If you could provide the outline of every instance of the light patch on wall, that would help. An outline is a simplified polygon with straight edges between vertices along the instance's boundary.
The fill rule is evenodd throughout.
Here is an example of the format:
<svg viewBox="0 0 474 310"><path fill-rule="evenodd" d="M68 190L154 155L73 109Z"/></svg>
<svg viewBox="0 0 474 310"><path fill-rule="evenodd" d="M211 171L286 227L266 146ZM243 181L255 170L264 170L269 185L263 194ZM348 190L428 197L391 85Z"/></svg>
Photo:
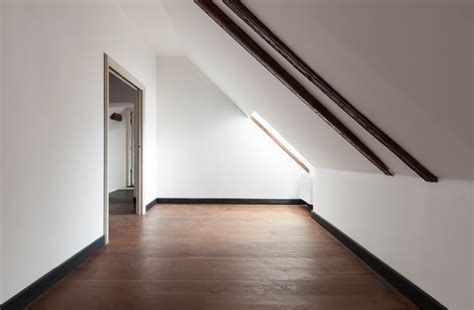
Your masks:
<svg viewBox="0 0 474 310"><path fill-rule="evenodd" d="M306 159L284 138L267 122L257 113L257 112L253 111L249 118L262 130L266 133L269 138L270 138L278 145L304 170L309 174L311 173L312 167Z"/></svg>

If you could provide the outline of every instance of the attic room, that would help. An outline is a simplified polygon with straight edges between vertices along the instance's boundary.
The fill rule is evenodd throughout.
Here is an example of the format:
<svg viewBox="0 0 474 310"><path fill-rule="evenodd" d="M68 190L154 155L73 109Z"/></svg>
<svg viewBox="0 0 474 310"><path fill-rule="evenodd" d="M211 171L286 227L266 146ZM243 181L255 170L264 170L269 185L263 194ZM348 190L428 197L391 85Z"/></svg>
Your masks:
<svg viewBox="0 0 474 310"><path fill-rule="evenodd" d="M26 0L0 0L0 309L437 309L474 310L474 3L469 0L350 0L92 0L88 1Z"/></svg>

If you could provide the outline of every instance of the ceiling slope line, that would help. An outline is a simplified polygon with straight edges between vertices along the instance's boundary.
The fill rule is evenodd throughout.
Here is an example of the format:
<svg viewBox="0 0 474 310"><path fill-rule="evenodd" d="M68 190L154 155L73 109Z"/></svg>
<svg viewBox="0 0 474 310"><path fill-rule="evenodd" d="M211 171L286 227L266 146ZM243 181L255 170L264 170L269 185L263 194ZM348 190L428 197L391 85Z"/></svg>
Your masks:
<svg viewBox="0 0 474 310"><path fill-rule="evenodd" d="M375 124L356 108L308 65L287 45L282 41L260 20L239 0L223 0L224 4L229 8L252 29L295 68L334 102L345 112L360 125L381 143L384 145L409 167L427 182L437 182L438 178L395 141L379 128Z"/></svg>
<svg viewBox="0 0 474 310"><path fill-rule="evenodd" d="M210 0L194 0L195 3L225 31L257 60L261 64L311 109L318 115L347 141L373 164L386 175L393 176L393 173L383 161L369 148L347 127L335 116L298 81L291 75L244 31L218 7Z"/></svg>

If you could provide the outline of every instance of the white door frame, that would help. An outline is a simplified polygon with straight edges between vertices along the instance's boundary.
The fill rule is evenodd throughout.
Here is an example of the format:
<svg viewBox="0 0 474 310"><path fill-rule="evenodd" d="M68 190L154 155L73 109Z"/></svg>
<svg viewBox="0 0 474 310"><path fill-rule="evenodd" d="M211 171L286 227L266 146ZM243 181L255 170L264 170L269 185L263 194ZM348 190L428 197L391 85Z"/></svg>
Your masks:
<svg viewBox="0 0 474 310"><path fill-rule="evenodd" d="M135 185L134 190L136 194L136 212L140 215L144 214L146 211L143 205L143 167L142 163L143 157L143 111L145 96L145 86L126 70L109 56L104 53L104 233L106 244L109 240L109 197L108 188L108 154L109 106L109 74L112 73L133 88L137 89L138 93L138 98L134 113L135 117L134 121L136 125L135 136L137 143L135 150Z"/></svg>
<svg viewBox="0 0 474 310"><path fill-rule="evenodd" d="M127 187L134 186L135 169L134 164L134 160L133 158L135 154L134 150L135 138L135 133L133 129L135 121L132 119L136 116L133 112L134 108L127 108L124 110L126 133L126 165L125 169L126 173L125 183Z"/></svg>

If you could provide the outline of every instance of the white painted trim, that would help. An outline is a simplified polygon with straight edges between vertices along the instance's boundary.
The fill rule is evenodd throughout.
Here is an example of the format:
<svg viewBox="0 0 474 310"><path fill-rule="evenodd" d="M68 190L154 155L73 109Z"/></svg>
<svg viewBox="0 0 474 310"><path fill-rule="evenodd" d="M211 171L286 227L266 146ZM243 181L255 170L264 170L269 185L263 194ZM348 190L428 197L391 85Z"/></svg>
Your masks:
<svg viewBox="0 0 474 310"><path fill-rule="evenodd" d="M132 138L133 130L133 125L130 124L131 117L134 117L135 113L133 108L127 108L124 110L125 120L126 141L125 148L126 155L125 156L126 160L125 167L126 174L125 175L125 185L128 187L131 183L133 186L134 177L131 176L130 171L134 162L133 157L133 152L132 154L134 139ZM132 170L135 172L135 169Z"/></svg>

